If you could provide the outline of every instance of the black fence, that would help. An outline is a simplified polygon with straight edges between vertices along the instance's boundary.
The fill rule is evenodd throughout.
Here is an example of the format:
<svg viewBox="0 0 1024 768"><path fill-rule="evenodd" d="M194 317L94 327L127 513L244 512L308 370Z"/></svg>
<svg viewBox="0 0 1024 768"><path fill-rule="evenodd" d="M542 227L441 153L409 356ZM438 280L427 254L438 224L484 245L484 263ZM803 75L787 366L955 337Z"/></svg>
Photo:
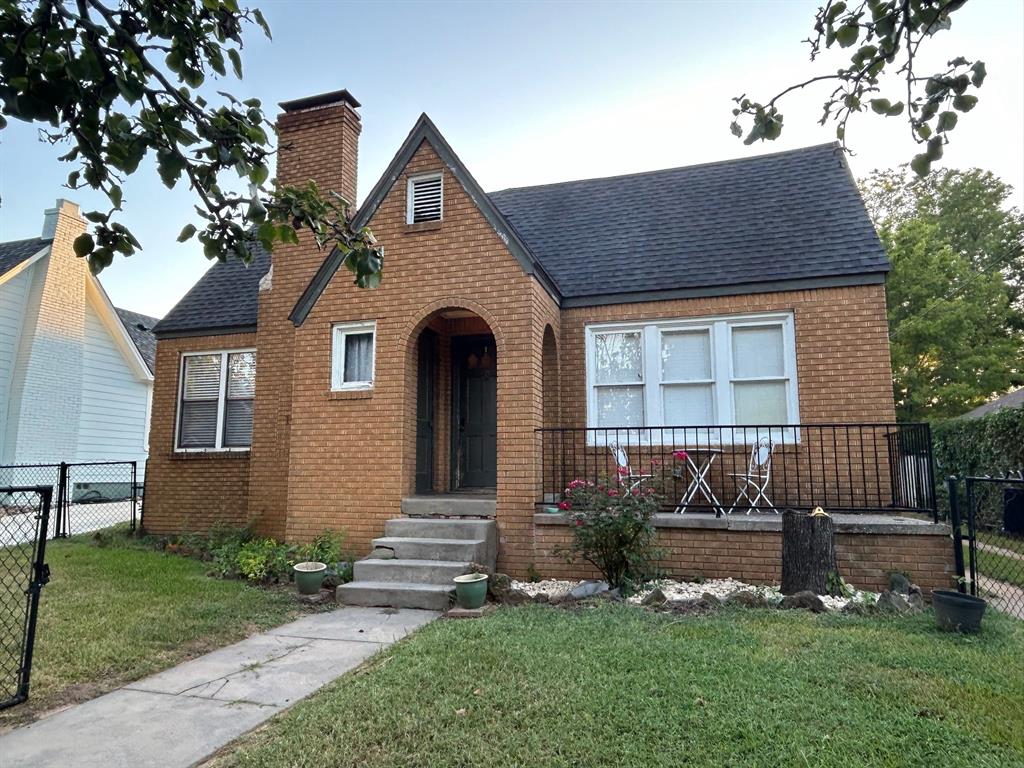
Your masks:
<svg viewBox="0 0 1024 768"><path fill-rule="evenodd" d="M629 490L651 488L659 495L663 512L697 512L722 514L823 508L831 512L901 512L937 519L931 432L924 423L886 424L819 424L736 426L674 426L639 428L546 428L538 430L542 489L537 504L552 505L560 502L570 481L580 480L597 484L615 483Z"/></svg>
<svg viewBox="0 0 1024 768"><path fill-rule="evenodd" d="M954 551L962 590L986 598L995 609L1024 619L1024 474L1019 472L1014 476L951 478L947 481L954 538Z"/></svg>
<svg viewBox="0 0 1024 768"><path fill-rule="evenodd" d="M49 572L45 562L45 549L51 503L52 489L49 485L40 487L0 487L0 538L20 542L13 546L0 547L0 710L24 702L28 696L40 590L48 580Z"/></svg>
<svg viewBox="0 0 1024 768"><path fill-rule="evenodd" d="M133 531L137 529L141 513L142 493L137 462L95 462L63 463L53 464L0 465L0 486L38 487L45 486L52 489L52 509L46 534L48 538L60 538L125 524ZM0 547L23 543L11 533L0 539Z"/></svg>

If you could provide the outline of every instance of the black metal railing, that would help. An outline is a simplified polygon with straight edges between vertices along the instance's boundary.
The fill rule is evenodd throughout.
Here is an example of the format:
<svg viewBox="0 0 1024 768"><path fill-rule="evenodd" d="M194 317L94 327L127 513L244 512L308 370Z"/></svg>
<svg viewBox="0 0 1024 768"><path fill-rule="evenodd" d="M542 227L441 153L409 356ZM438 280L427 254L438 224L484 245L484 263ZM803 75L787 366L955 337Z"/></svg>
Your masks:
<svg viewBox="0 0 1024 768"><path fill-rule="evenodd" d="M874 424L837 424L739 425L590 428L563 427L536 429L541 463L539 506L558 505L571 481L582 480L599 484L612 482L627 488L654 488L664 512L743 513L822 507L831 512L886 512L917 513L937 520L931 433L927 423L878 423Z"/></svg>

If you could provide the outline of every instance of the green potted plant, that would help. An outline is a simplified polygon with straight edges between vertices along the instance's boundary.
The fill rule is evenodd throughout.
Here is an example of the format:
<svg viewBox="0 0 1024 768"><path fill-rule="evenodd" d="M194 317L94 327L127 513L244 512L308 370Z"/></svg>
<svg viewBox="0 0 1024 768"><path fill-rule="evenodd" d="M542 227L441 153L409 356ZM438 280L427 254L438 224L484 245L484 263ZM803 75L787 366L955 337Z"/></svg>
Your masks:
<svg viewBox="0 0 1024 768"><path fill-rule="evenodd" d="M470 565L470 572L454 578L456 594L456 601L459 607L465 609L477 609L483 607L487 594L488 574L486 568L475 563Z"/></svg>
<svg viewBox="0 0 1024 768"><path fill-rule="evenodd" d="M952 590L940 590L932 590L933 605L938 625L944 631L979 632L981 623L987 603L984 599Z"/></svg>
<svg viewBox="0 0 1024 768"><path fill-rule="evenodd" d="M327 571L327 565L321 562L307 561L305 562L296 563L293 567L297 587L300 594L307 595L317 594L320 589Z"/></svg>

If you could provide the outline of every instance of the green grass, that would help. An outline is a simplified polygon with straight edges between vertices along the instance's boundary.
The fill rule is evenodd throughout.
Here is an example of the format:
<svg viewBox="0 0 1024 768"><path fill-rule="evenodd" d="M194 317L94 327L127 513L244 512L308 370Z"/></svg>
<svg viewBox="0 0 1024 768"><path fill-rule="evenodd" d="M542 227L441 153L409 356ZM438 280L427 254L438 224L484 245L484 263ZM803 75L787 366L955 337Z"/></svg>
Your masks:
<svg viewBox="0 0 1024 768"><path fill-rule="evenodd" d="M986 550L979 546L977 550L977 568L979 574L1024 588L1024 557L1017 558L997 552ZM984 541L992 546L1000 546L1007 550L1003 540L999 538L983 539L979 538L979 543ZM969 560L969 545L965 542L963 546L965 567Z"/></svg>
<svg viewBox="0 0 1024 768"><path fill-rule="evenodd" d="M118 540L118 545L101 548L86 540L74 539L47 543L46 559L51 569L51 582L42 589L29 703L0 712L0 725L22 721L52 707L81 701L219 646L234 642L252 633L288 621L302 612L287 592L257 589L238 581L225 581L208 577L204 562L162 553Z"/></svg>
<svg viewBox="0 0 1024 768"><path fill-rule="evenodd" d="M504 766L764 766L959 766L1005 768L1024 765L1024 729L1020 728L1024 694L1024 623L989 614L980 637L940 634L930 613L904 620L772 611L728 611L711 618L677 618L623 606L606 606L575 612L533 606L499 611L480 621L437 621L231 747L216 764L249 768L312 768L342 766Z"/></svg>

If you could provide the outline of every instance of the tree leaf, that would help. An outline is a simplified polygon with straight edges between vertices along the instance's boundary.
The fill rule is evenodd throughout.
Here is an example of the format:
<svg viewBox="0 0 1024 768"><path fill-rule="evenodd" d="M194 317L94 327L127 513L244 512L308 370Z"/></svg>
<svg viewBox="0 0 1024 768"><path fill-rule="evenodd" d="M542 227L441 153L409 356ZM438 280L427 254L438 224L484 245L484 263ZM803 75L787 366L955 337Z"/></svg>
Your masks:
<svg viewBox="0 0 1024 768"><path fill-rule="evenodd" d="M911 161L910 165L912 169L919 177L926 177L930 171L931 161L926 154L917 154Z"/></svg>
<svg viewBox="0 0 1024 768"><path fill-rule="evenodd" d="M849 47L856 43L859 36L859 27L856 23L844 25L837 30L835 34L836 41L844 48Z"/></svg>
<svg viewBox="0 0 1024 768"><path fill-rule="evenodd" d="M196 231L197 231L195 226L191 224L187 224L181 231L177 239L178 243L185 242L195 235Z"/></svg>
<svg viewBox="0 0 1024 768"><path fill-rule="evenodd" d="M86 257L94 250L95 244L94 240L91 234L87 233L83 233L76 238L73 243L73 248L76 255L80 257Z"/></svg>
<svg viewBox="0 0 1024 768"><path fill-rule="evenodd" d="M943 111L938 117L936 129L939 133L945 132L954 129L958 121L958 115L952 111Z"/></svg>
<svg viewBox="0 0 1024 768"><path fill-rule="evenodd" d="M232 65L235 74L237 78L242 79L243 76L241 59L238 51L233 48L228 48L228 55Z"/></svg>
<svg viewBox="0 0 1024 768"><path fill-rule="evenodd" d="M952 104L955 109L962 112L968 112L974 108L978 102L978 98L972 95L958 95L954 97Z"/></svg>
<svg viewBox="0 0 1024 768"><path fill-rule="evenodd" d="M891 102L885 98L870 99L871 109L877 114L887 114L892 107Z"/></svg>

